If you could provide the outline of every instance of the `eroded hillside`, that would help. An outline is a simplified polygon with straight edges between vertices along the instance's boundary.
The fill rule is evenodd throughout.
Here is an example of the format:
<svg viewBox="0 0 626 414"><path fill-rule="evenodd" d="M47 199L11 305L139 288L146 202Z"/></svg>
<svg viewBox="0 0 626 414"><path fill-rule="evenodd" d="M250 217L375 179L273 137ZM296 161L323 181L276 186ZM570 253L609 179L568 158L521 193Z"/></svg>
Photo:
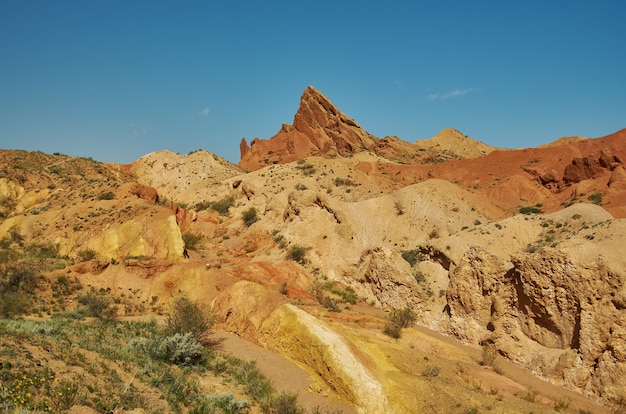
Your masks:
<svg viewBox="0 0 626 414"><path fill-rule="evenodd" d="M43 319L82 306L77 297L93 291L112 297L109 310L115 319L165 314L170 300L180 294L214 309L220 331L231 332L301 368L309 384L294 389L309 410L323 400L322 409L373 413L502 411L507 412L607 412L623 409L626 372L625 206L625 131L599 139L562 140L548 147L517 150L496 150L450 129L431 139L411 144L394 137L374 138L312 87L306 89L293 125L284 126L274 138L242 145L242 169L203 150L184 155L164 151L148 154L130 165L119 166L59 155L2 150L3 176L0 180L4 274L14 258L34 265L42 276L20 312L4 312L6 316L24 314ZM411 321L395 329L390 325L401 312L409 312ZM55 294L59 280L71 281L74 288ZM253 355L267 359L266 371L279 363L260 352ZM239 347L231 352L253 353L252 348ZM141 383L151 379L135 373ZM258 401L252 410L264 410Z"/></svg>

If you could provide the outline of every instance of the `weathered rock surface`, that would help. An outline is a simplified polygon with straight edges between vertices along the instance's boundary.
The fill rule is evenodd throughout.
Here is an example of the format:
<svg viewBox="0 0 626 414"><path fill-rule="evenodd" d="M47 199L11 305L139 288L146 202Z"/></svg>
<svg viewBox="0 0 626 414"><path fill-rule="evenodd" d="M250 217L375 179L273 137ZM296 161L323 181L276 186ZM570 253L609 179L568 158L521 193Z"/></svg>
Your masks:
<svg viewBox="0 0 626 414"><path fill-rule="evenodd" d="M376 142L376 138L363 129L352 119L340 111L320 92L310 86L304 92L300 101L300 106L291 125L284 124L279 132L269 140L261 140L257 138L251 141L249 147L243 138L240 146L241 154L240 167L250 170L255 170L269 164L290 162L313 155L324 154L345 155L354 153Z"/></svg>
<svg viewBox="0 0 626 414"><path fill-rule="evenodd" d="M577 389L604 402L615 402L622 398L626 383L626 350L623 339L626 329L625 278L623 262L601 253L593 261L586 255L572 255L573 251L597 251L588 241L566 242L562 248L542 248L534 253L519 253L509 261L491 254L477 247L471 248L450 274L450 283L446 292L451 320L449 328L455 335L473 343L493 342L499 351L537 373L554 381ZM625 254L623 245L612 248Z"/></svg>

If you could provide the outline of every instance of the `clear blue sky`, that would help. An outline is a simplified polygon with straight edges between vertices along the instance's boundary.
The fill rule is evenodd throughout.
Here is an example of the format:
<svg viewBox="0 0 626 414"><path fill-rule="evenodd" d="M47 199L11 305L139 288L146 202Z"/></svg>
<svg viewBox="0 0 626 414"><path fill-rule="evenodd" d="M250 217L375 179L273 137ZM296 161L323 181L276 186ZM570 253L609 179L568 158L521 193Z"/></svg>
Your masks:
<svg viewBox="0 0 626 414"><path fill-rule="evenodd" d="M394 135L411 142L431 137L449 126L488 144L500 147L533 147L567 135L602 136L626 127L626 1L554 1L327 1L162 1L106 0L53 1L0 0L0 148L39 150L125 163L162 148L182 153L202 148L238 163L240 138L270 138L285 123L291 123L306 85L313 85L370 132L379 137Z"/></svg>

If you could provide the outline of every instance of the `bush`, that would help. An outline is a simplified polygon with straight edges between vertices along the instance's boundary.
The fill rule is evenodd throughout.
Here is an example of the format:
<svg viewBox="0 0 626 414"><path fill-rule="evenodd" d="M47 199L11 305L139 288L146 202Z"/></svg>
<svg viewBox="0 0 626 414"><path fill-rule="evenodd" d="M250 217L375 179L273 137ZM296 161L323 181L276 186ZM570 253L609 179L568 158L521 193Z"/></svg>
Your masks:
<svg viewBox="0 0 626 414"><path fill-rule="evenodd" d="M299 245L295 245L290 247L287 253L287 258L291 260L295 261L303 265L307 263L306 254L306 253L309 248L304 247Z"/></svg>
<svg viewBox="0 0 626 414"><path fill-rule="evenodd" d="M79 262L84 262L93 260L97 258L97 253L95 250L87 248L82 250L77 253L77 258Z"/></svg>
<svg viewBox="0 0 626 414"><path fill-rule="evenodd" d="M524 206L518 208L519 213L527 215L532 214L538 214L542 212L540 208L535 206Z"/></svg>
<svg viewBox="0 0 626 414"><path fill-rule="evenodd" d="M182 237L184 244L185 248L189 250L197 250L203 247L204 241L204 237L198 234L187 232L182 233Z"/></svg>
<svg viewBox="0 0 626 414"><path fill-rule="evenodd" d="M306 176L311 176L316 173L314 172L316 171L313 165L307 163L301 162L303 163L299 162L305 160L299 160L297 165L296 168L300 170L301 170L302 174Z"/></svg>
<svg viewBox="0 0 626 414"><path fill-rule="evenodd" d="M259 403L263 412L270 412L270 408L272 404L273 394L273 390L270 382L259 370L257 366L256 361L252 360L247 361L237 360L232 360L228 372L238 384L242 385L246 393Z"/></svg>
<svg viewBox="0 0 626 414"><path fill-rule="evenodd" d="M195 339L190 332L185 334L176 334L164 337L156 336L149 338L140 338L132 341L129 345L137 350L141 353L148 355L151 359L164 361L178 365L189 366L198 364L202 360L203 350L203 346Z"/></svg>
<svg viewBox="0 0 626 414"><path fill-rule="evenodd" d="M113 200L115 197L114 193L110 191L106 192L105 192L99 195L98 199L101 200Z"/></svg>
<svg viewBox="0 0 626 414"><path fill-rule="evenodd" d="M215 324L216 318L212 311L194 302L183 296L174 299L166 320L166 331L169 335L190 333L199 342L206 342L208 335Z"/></svg>
<svg viewBox="0 0 626 414"><path fill-rule="evenodd" d="M481 365L486 366L493 366L496 360L497 354L495 348L491 345L487 345L487 344L482 346L482 356Z"/></svg>
<svg viewBox="0 0 626 414"><path fill-rule="evenodd" d="M348 178L335 177L334 182L335 186L339 187L340 186L354 186L356 185L353 181Z"/></svg>
<svg viewBox="0 0 626 414"><path fill-rule="evenodd" d="M275 398L274 402L273 407L276 414L305 414L305 410L297 403L297 393L287 392L282 392Z"/></svg>
<svg viewBox="0 0 626 414"><path fill-rule="evenodd" d="M243 400L237 400L233 394L227 391L226 393L218 394L213 393L203 397L195 406L190 408L189 414L211 414L216 412L216 409L219 409L219 412L225 414L237 414L247 409L248 405L247 401Z"/></svg>
<svg viewBox="0 0 626 414"><path fill-rule="evenodd" d="M603 200L602 198L602 194L598 192L599 193L595 193L588 196L588 201L589 199L592 203L597 205L601 205Z"/></svg>
<svg viewBox="0 0 626 414"><path fill-rule="evenodd" d="M77 296L78 302L86 306L90 316L96 317L102 319L107 319L113 316L112 301L110 297L105 292L97 292L92 288L89 292Z"/></svg>
<svg viewBox="0 0 626 414"><path fill-rule="evenodd" d="M249 227L250 226L260 219L257 215L257 211L256 208L252 207L242 213L242 218L245 225Z"/></svg>
<svg viewBox="0 0 626 414"><path fill-rule="evenodd" d="M229 212L230 206L231 208L234 204L235 200L233 196L229 196L220 200L212 202L209 204L212 209L218 212L222 215L227 216Z"/></svg>
<svg viewBox="0 0 626 414"><path fill-rule="evenodd" d="M387 319L388 320L383 329L383 333L391 337L396 339L400 338L402 329L410 326L415 322L416 316L414 312L410 308L406 307L406 308L399 310L395 310L390 313Z"/></svg>
<svg viewBox="0 0 626 414"><path fill-rule="evenodd" d="M416 249L412 250L406 250L401 253L404 260L405 260L413 267L417 262L425 260L425 257L423 253Z"/></svg>
<svg viewBox="0 0 626 414"><path fill-rule="evenodd" d="M0 293L0 318L9 318L25 314L31 309L31 302L29 298L19 293L13 292L8 292L4 293Z"/></svg>

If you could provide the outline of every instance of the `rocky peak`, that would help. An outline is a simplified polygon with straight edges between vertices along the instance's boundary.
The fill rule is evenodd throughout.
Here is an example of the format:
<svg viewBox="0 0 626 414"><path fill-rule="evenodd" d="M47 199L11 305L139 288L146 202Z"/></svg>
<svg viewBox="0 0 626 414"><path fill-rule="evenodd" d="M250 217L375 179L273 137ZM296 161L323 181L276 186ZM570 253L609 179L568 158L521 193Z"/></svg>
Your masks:
<svg viewBox="0 0 626 414"><path fill-rule="evenodd" d="M247 169L255 170L268 164L289 162L312 155L324 156L329 155L345 155L354 153L375 143L377 139L366 131L355 121L343 113L323 94L309 85L302 95L299 108L294 117L293 124L284 124L276 135L267 141L256 138L248 145L245 139L242 139L240 146L241 157L240 166Z"/></svg>

